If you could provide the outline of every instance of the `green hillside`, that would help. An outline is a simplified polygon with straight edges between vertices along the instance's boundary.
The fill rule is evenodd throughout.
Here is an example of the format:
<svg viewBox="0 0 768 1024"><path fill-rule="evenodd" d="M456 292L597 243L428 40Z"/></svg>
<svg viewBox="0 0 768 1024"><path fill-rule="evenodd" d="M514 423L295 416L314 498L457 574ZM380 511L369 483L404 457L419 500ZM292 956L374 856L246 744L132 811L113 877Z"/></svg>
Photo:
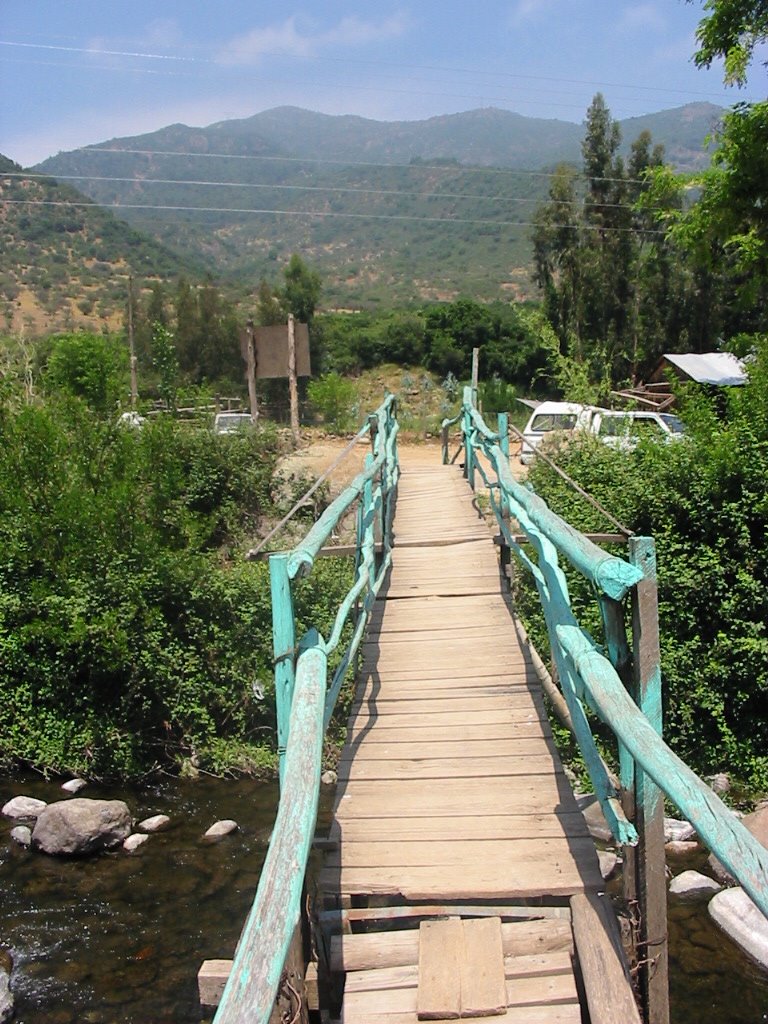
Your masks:
<svg viewBox="0 0 768 1024"><path fill-rule="evenodd" d="M416 122L379 122L357 117L324 115L284 106L243 119L197 128L176 124L147 135L119 139L53 157L36 169L83 190L98 204L121 207L120 216L132 226L213 273L235 294L250 296L262 277L272 281L292 252L298 251L321 272L324 283L323 304L328 307L357 308L468 296L483 300L532 297L530 225L535 208L545 198L549 180L540 170L565 159L579 164L582 127L567 122L530 118L495 109L483 109ZM707 104L694 104L623 123L625 148L645 129L666 146L679 166L693 167L706 159L702 143L720 109Z"/></svg>
<svg viewBox="0 0 768 1024"><path fill-rule="evenodd" d="M133 229L73 188L50 180L20 177L23 168L0 155L0 249L4 254L0 275L0 311L5 330L40 332L68 328L110 329L121 324L130 273L139 280L165 279L183 272L200 277L200 267L174 253L165 246Z"/></svg>

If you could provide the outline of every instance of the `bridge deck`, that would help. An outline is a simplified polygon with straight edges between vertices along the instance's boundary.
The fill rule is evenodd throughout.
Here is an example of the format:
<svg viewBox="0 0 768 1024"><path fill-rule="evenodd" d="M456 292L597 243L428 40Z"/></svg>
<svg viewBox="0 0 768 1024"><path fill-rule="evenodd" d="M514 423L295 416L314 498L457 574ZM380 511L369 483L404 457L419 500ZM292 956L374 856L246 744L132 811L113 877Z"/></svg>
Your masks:
<svg viewBox="0 0 768 1024"><path fill-rule="evenodd" d="M331 834L338 847L327 856L321 876L321 889L341 898L341 906L365 908L347 916L366 919L367 934L341 936L335 943L335 967L346 971L344 1021L394 1024L417 1021L418 932L390 928L406 929L423 910L424 916L488 914L493 903L504 921L504 961L509 1003L505 1019L516 1022L576 1022L582 1019L571 960L572 945L567 898L579 893L594 894L602 885L595 852L554 745L535 674L518 642L501 584L497 554L459 469L434 465L432 452L404 460L395 519L395 550L390 581L377 604L364 652L362 677L339 766L339 782ZM541 905L543 921L514 921Z"/></svg>

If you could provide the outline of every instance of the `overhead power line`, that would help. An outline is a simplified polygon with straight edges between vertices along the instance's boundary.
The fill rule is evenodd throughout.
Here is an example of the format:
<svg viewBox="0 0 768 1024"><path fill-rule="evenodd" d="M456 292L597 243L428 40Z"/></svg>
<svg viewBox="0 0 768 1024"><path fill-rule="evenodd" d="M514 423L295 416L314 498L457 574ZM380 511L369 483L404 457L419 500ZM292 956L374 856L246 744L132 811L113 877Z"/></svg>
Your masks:
<svg viewBox="0 0 768 1024"><path fill-rule="evenodd" d="M428 192L391 189L376 189L352 187L257 183L212 180L178 179L168 179L70 174L51 174L22 172L0 172L0 177L33 180L79 181L149 185L173 185L197 187L208 187L269 191L285 191L412 198L427 199L476 200L492 203L496 202L541 205L546 201L541 198L494 196L477 193L462 193ZM632 203L607 203L599 202L600 209L635 209ZM548 205L567 206L571 205L569 200L547 199Z"/></svg>
<svg viewBox="0 0 768 1024"><path fill-rule="evenodd" d="M504 168L489 166L468 166L460 164L398 163L385 163L373 161L359 161L314 157L297 157L260 154L194 153L182 151L151 150L90 145L75 148L68 153L102 154L101 153L190 158L277 162L385 169L393 168L398 169L442 171L446 172L507 174L550 179L557 176L557 171L550 172L513 168ZM644 184L644 179L617 178L604 176L590 176L574 170L574 177L592 181L615 182L622 182L630 184Z"/></svg>
<svg viewBox="0 0 768 1024"><path fill-rule="evenodd" d="M474 225L515 228L529 228L538 226L534 221L503 221L491 219L444 217L424 217L413 215L358 213L330 211L303 211L284 209L216 207L204 207L177 205L131 204L97 204L93 202L71 202L65 201L0 199L0 204L69 208L98 209L114 211L137 210L271 216L284 216L298 218L323 219L376 220L454 225ZM571 228L575 231L584 230L604 232L633 233L636 229L594 225L584 225L549 223L549 227ZM643 230L646 235L665 235L663 230Z"/></svg>

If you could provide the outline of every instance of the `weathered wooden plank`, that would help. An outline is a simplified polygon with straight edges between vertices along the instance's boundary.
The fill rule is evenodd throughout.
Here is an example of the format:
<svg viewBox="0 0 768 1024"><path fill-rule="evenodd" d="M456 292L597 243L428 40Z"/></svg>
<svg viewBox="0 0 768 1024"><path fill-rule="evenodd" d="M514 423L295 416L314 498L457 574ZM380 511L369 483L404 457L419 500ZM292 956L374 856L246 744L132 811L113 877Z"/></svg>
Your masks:
<svg viewBox="0 0 768 1024"><path fill-rule="evenodd" d="M320 877L321 887L327 890L337 889L346 894L364 896L396 896L412 900L456 900L555 897L569 896L597 888L602 879L588 876L568 854L565 859L544 866L539 862L504 871L495 871L475 865L458 872L455 864L436 867L422 865L405 870L402 866L378 869L374 875L369 867L330 868L322 870Z"/></svg>
<svg viewBox="0 0 768 1024"><path fill-rule="evenodd" d="M432 866L436 869L453 866L472 870L472 861L479 861L477 875L483 877L516 870L519 874L536 872L538 876L547 866L545 862L564 863L570 858L579 862L596 883L597 859L594 844L589 837L569 838L523 838L511 837L499 840L459 840L449 843L420 840L402 841L396 844L385 841L348 841L342 832L339 850L327 852L324 864L326 868L371 868L371 874L392 867L406 869Z"/></svg>
<svg viewBox="0 0 768 1024"><path fill-rule="evenodd" d="M338 764L338 781L420 779L451 780L473 778L481 778L490 780L515 776L529 777L532 773L543 774L555 768L550 754L510 757L505 756L481 758L457 757L453 760L424 758L346 760Z"/></svg>
<svg viewBox="0 0 768 1024"><path fill-rule="evenodd" d="M574 936L589 1009L591 1024L641 1024L641 1018L621 951L607 920L607 914L611 912L605 905L603 898L593 894L580 894L571 898Z"/></svg>
<svg viewBox="0 0 768 1024"><path fill-rule="evenodd" d="M534 1009L545 1010L548 1015L559 1005L575 1007L581 1018L574 978L562 975L555 975L536 979L516 979L505 984L507 1005L516 1011ZM379 993L352 992L344 998L345 1022L357 1019L367 1021L371 1019L368 1015L371 1010L378 1011L384 1020L388 1020L392 1014L412 1014L411 1020L441 1019L434 1015L422 1016L416 989L391 989L383 1001ZM552 1016L533 1017L528 1019L540 1020L546 1024L559 1018ZM451 1012L450 1016L443 1014L442 1019L457 1019L459 1013ZM516 1020L515 1016L508 1013L504 1020Z"/></svg>
<svg viewBox="0 0 768 1024"><path fill-rule="evenodd" d="M577 1004L563 1004L554 1006L530 1006L508 1007L503 1019L506 1024L582 1024L581 1008ZM370 1005L364 1004L352 1014L345 1007L344 1024L417 1024L418 1019L415 1012L402 1012L398 1011L388 1012L386 1008L380 1008L373 999Z"/></svg>
<svg viewBox="0 0 768 1024"><path fill-rule="evenodd" d="M354 743L364 734L368 743L379 742L388 743L397 742L410 743L432 739L437 735L457 741L464 739L470 740L495 739L514 737L529 737L552 736L547 724L536 718L519 721L510 721L508 713L500 723L497 716L476 713L471 716L454 716L451 722L420 721L402 724L391 716L387 716L385 727L380 720L376 720L375 732L371 726L376 717L362 713L348 725L347 744Z"/></svg>
<svg viewBox="0 0 768 1024"><path fill-rule="evenodd" d="M520 649L520 645L512 631L513 626L510 622L505 633L500 632L499 626L482 621L474 622L465 622L460 626L445 626L429 629L421 628L398 632L393 630L369 633L369 638L364 645L368 647L377 647L424 644L436 647L446 644L457 647L463 644L482 643L486 645L492 644L495 650L497 645L501 645L504 652L517 653L521 662L526 660Z"/></svg>
<svg viewBox="0 0 768 1024"><path fill-rule="evenodd" d="M371 696L358 703L352 705L350 711L351 715L375 712L377 717L403 717L408 718L438 714L464 714L477 711L480 698L468 698L458 695L435 698L428 694L421 696L401 696L391 699ZM509 691L498 694L482 694L482 713L503 712L532 719L539 716L539 709L528 691L520 690L516 692Z"/></svg>
<svg viewBox="0 0 768 1024"><path fill-rule="evenodd" d="M449 738L422 741L414 753L418 757L452 759L458 757L525 757L531 755L541 756L545 754L556 755L556 749L553 743L541 737L530 738L463 741L454 741ZM361 740L353 749L345 747L341 753L339 763L345 763L369 759L379 760L390 759L398 760L408 756L400 744L375 742L372 735Z"/></svg>
<svg viewBox="0 0 768 1024"><path fill-rule="evenodd" d="M467 709L463 711L449 710L434 710L427 712L415 711L409 714L404 710L398 712L393 708L386 714L374 705L367 703L356 709L354 718L350 722L350 727L353 731L368 720L375 720L388 728L404 727L411 728L422 726L432 729L438 736L443 727L466 724L483 725L507 725L508 730L514 723L522 724L536 724L541 731L546 733L547 723L539 709L522 707L518 708L511 706L496 708Z"/></svg>
<svg viewBox="0 0 768 1024"><path fill-rule="evenodd" d="M428 664L417 664L410 667L403 666L399 668L388 667L386 671L386 680L394 682L401 681L420 681L426 683L431 681L480 680L511 681L519 677L519 665L502 661L495 664L489 662L484 665L478 665L456 662L452 664L438 667ZM380 686L383 682L382 671L376 660L368 658L364 663L362 669L366 676L372 676ZM527 676L527 681L534 693L540 693L540 689L533 673Z"/></svg>
<svg viewBox="0 0 768 1024"><path fill-rule="evenodd" d="M369 700L386 701L429 699L448 699L474 697L477 703L480 697L510 694L520 697L527 694L529 699L536 701L539 697L538 692L528 684L527 674L523 672L501 680L493 678L434 680L425 681L408 678L379 680L369 677L365 680L362 688L357 691L356 699L358 703Z"/></svg>
<svg viewBox="0 0 768 1024"><path fill-rule="evenodd" d="M427 668L431 659L427 656L430 652L443 663L452 663L467 673L492 666L500 674L508 667L533 664L532 660L525 657L508 629L497 637L484 640L471 635L438 637L433 640L425 638L418 632L403 637L397 636L387 641L387 634L371 637L364 646L365 657L364 666L366 670L378 666L384 654L393 661L399 652L413 652L418 656L421 650L420 662Z"/></svg>
<svg viewBox="0 0 768 1024"><path fill-rule="evenodd" d="M454 843L397 843L398 850L383 851L386 843L343 843L342 852L329 857L321 874L321 888L352 894L379 894L400 895L407 899L497 899L571 895L602 886L595 850L588 840L522 839L505 841L461 841ZM494 856L493 860L479 860L486 856ZM465 855L460 861L459 850Z"/></svg>
<svg viewBox="0 0 768 1024"><path fill-rule="evenodd" d="M503 966L503 977L509 980L516 978L538 978L550 975L574 974L571 955L568 951L559 951L534 955L511 956L503 954L503 935L499 927L499 937ZM345 992L385 992L392 989L416 988L418 984L418 968L415 964L374 969L352 971L347 973ZM471 920L464 920L464 926L471 924Z"/></svg>
<svg viewBox="0 0 768 1024"><path fill-rule="evenodd" d="M398 989L389 993L386 1002L389 1007L399 1002L404 992L408 991L408 1004L404 1009L411 1010L414 1006L419 1020L459 1019L461 1015L462 983L462 964L464 949L462 920L456 918L443 920L422 922L419 931L418 985L415 993L411 990Z"/></svg>
<svg viewBox="0 0 768 1024"><path fill-rule="evenodd" d="M507 1003L507 993L501 931L501 922L499 918L463 920L464 948L461 976L461 1017L466 1018L496 1016L504 1013Z"/></svg>
<svg viewBox="0 0 768 1024"><path fill-rule="evenodd" d="M374 932L331 936L331 970L338 972L364 972L381 968L415 965L418 959L418 932L413 930ZM570 955L573 951L573 935L570 921L543 919L533 921L502 923L502 941L505 958L513 960L530 956L537 957L559 952Z"/></svg>
<svg viewBox="0 0 768 1024"><path fill-rule="evenodd" d="M432 840L448 842L459 840L560 837L583 838L589 835L583 815L576 811L571 813L538 813L499 815L483 815L435 818L365 818L345 817L343 821L335 820L328 833L331 839L349 841L371 841Z"/></svg>

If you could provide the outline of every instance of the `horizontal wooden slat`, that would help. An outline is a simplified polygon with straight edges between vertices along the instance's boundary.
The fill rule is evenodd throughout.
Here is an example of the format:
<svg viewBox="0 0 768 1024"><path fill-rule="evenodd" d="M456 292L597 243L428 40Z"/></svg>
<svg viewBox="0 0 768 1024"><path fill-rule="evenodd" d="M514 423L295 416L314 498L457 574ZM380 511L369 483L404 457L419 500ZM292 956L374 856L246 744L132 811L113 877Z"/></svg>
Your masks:
<svg viewBox="0 0 768 1024"><path fill-rule="evenodd" d="M494 739L453 741L450 737L426 740L419 744L418 748L405 753L399 743L374 742L374 737L365 737L353 747L346 746L340 754L339 764L368 759L380 760L385 759L401 759L405 757L434 758L512 757L541 756L545 754L555 755L556 751L552 742L538 736L537 737L512 739L508 738Z"/></svg>
<svg viewBox="0 0 768 1024"><path fill-rule="evenodd" d="M359 818L345 817L342 822L336 819L329 830L330 839L349 841L392 841L433 839L447 842L466 839L505 839L515 836L521 838L564 837L583 838L589 835L583 815L576 811L569 814L557 814L553 813L508 815L487 815L431 818Z"/></svg>
<svg viewBox="0 0 768 1024"><path fill-rule="evenodd" d="M416 988L418 983L418 969L414 964L369 970L361 970L347 973L345 992L385 991L396 988L401 989ZM504 956L505 979L511 980L518 978L538 978L542 977L573 974L572 956L566 951L519 956Z"/></svg>
<svg viewBox="0 0 768 1024"><path fill-rule="evenodd" d="M367 971L380 968L413 965L418 962L418 931L409 930L339 935L331 937L331 969L338 972ZM573 950L573 937L570 923L566 921L545 919L533 921L502 923L502 940L505 957L515 957L540 956L556 952L571 954Z"/></svg>
<svg viewBox="0 0 768 1024"><path fill-rule="evenodd" d="M578 996L573 976L553 975L535 979L517 978L506 983L507 1005L516 1009L529 1008L546 1008L548 1013L556 1005L575 1006L578 1010ZM358 1019L368 1021L371 1009L382 1014L384 1019L395 1013L411 1013L416 1021L417 988L389 989L385 1000L380 999L381 993L354 992L346 993L344 1001L345 1021L355 1020L355 1014L362 1014ZM548 1023L554 1018L540 1018Z"/></svg>
<svg viewBox="0 0 768 1024"><path fill-rule="evenodd" d="M468 758L458 756L452 762L444 758L435 759L426 757L376 760L366 759L339 762L338 777L340 781L373 780L427 779L452 781L458 779L476 778L495 779L510 776L528 776L532 774L542 774L554 769L551 754L536 755Z"/></svg>

